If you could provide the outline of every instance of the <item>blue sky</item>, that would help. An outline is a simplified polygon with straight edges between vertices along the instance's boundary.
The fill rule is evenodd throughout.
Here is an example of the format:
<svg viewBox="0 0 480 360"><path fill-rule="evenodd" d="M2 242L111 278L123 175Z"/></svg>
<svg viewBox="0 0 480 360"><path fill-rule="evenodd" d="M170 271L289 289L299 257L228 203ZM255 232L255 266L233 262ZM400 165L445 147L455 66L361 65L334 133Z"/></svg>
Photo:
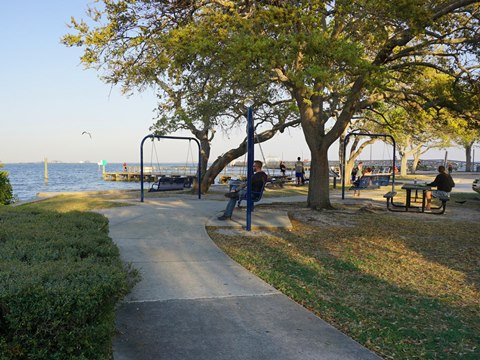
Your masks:
<svg viewBox="0 0 480 360"><path fill-rule="evenodd" d="M79 60L81 53L79 49L67 48L60 43L60 37L69 31L66 25L72 15L78 19L84 17L85 9L91 1L79 0L26 0L22 1L2 1L2 10L0 14L0 41L1 45L0 68L0 161L5 163L42 161L46 157L51 161L56 160L68 162L89 161L95 162L104 159L110 162L139 162L139 143L146 134L153 121L156 98L152 90L126 97L117 89L105 84L98 78L99 74L93 70L84 70ZM261 146L266 157L292 160L299 156L306 159L310 158L308 149L300 130L292 130ZM156 146L160 162L185 161L189 146L182 142L170 142ZM243 136L243 130L232 132L229 136L217 134L212 147L212 159L226 151L231 144L240 142ZM449 158L459 160L466 158L461 150L449 149ZM427 158L443 158L445 151L429 151ZM382 144L375 151L381 159L385 151ZM336 150L332 149L330 159L337 159ZM84 130L92 133L92 140L86 135L81 135ZM257 146L257 158L261 157Z"/></svg>

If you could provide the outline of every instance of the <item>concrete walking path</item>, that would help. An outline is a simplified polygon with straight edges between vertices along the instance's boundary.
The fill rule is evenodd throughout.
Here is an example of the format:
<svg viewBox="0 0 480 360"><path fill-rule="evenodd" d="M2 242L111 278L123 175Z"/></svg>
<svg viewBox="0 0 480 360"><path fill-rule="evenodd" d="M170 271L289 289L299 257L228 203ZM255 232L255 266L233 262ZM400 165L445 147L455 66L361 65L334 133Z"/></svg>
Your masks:
<svg viewBox="0 0 480 360"><path fill-rule="evenodd" d="M161 198L140 203L136 206L108 209L100 211L110 219L110 235L120 249L122 259L133 264L142 273L142 280L126 298L117 311L117 323L118 335L114 342L114 358L118 360L179 359L191 360L241 359L379 359L376 355L360 345L249 272L225 255L211 240L205 230L205 223L216 224L215 217L225 206L225 201L189 199ZM271 221L272 226L288 226L288 218L283 212L274 212L265 217L264 209L253 213L253 226L262 225L267 221ZM236 211L237 220L222 223L233 225L242 223L242 214Z"/></svg>

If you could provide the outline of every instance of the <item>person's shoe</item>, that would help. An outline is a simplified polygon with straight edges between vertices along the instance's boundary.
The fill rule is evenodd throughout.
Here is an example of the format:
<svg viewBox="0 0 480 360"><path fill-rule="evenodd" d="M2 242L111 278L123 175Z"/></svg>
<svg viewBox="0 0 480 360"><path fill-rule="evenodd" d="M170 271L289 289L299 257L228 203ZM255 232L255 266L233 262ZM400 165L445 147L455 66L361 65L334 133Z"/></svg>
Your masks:
<svg viewBox="0 0 480 360"><path fill-rule="evenodd" d="M231 217L223 215L221 217L220 215L217 219L222 221L231 219Z"/></svg>

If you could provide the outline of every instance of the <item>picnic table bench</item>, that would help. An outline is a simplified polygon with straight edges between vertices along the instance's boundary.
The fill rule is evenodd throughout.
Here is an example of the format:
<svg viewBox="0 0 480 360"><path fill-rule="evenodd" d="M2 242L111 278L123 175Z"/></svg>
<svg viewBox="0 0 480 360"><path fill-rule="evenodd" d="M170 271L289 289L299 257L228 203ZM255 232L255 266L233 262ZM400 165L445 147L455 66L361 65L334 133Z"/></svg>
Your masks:
<svg viewBox="0 0 480 360"><path fill-rule="evenodd" d="M437 207L431 207L430 211L427 211L425 206L426 198L426 192L431 191L431 187L425 185L419 184L403 184L402 189L406 191L406 200L404 204L399 204L394 202L393 199L398 193L394 191L388 192L382 197L386 198L387 204L387 210L396 212L394 211L408 212L414 209L418 212L435 214L439 215L445 213L446 205L450 198L447 196L439 196L435 197L441 202L441 205ZM415 191L415 199L413 202L416 202L418 196L418 192L421 191L422 195L422 202L421 206L413 205L412 203L412 191Z"/></svg>

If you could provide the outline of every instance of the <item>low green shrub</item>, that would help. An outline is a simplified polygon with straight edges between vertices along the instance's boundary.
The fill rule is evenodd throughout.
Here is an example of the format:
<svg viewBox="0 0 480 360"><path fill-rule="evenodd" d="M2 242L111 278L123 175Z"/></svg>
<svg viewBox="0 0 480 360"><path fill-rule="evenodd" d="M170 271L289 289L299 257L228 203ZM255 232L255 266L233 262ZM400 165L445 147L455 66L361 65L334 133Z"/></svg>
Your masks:
<svg viewBox="0 0 480 360"><path fill-rule="evenodd" d="M0 359L111 359L111 340L114 333L114 310L116 302L127 293L133 284L134 274L121 263L118 249L107 235L109 221L99 214L78 212L61 213L33 209L2 207L0 211Z"/></svg>
<svg viewBox="0 0 480 360"><path fill-rule="evenodd" d="M0 200L0 205L7 205L13 202L14 199L13 194L12 188L8 177L8 173L5 171L0 170ZM0 169L4 166L0 163Z"/></svg>

